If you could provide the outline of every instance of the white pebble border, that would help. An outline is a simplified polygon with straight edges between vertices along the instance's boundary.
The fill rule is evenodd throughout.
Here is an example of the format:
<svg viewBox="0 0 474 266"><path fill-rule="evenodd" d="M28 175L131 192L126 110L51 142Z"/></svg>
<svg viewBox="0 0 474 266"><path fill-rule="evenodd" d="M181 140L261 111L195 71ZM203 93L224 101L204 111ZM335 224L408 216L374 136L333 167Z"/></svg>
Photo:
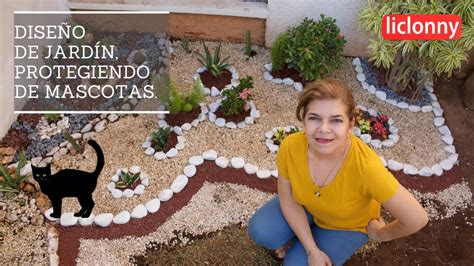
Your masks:
<svg viewBox="0 0 474 266"><path fill-rule="evenodd" d="M102 213L97 215L91 214L90 218L82 218L74 217L73 213L63 213L59 220L59 224L64 227L73 226L78 223L82 226L88 226L94 224L98 225L102 227L106 227L112 224L125 224L132 218L139 219L144 217L149 213L154 213L158 211L160 207L160 203L170 201L173 195L182 191L188 183L189 179L196 175L197 171L196 167L202 164L205 160L214 161L219 167L223 168L232 167L238 169L243 169L248 174L256 174L258 179L264 179L272 177L277 178L279 174L277 170L262 169L255 165L248 163L241 157L234 157L229 159L223 156L219 156L215 150L208 150L199 155L192 156L188 159L189 164L183 168L183 173L177 176L169 188L164 189L158 193L157 197L144 204L139 204L130 212L125 210L115 215L111 213ZM50 221L58 221L58 219L50 216L54 209L50 208L44 212L45 217Z"/></svg>
<svg viewBox="0 0 474 266"><path fill-rule="evenodd" d="M202 92L205 95L209 95L213 97L221 96L221 93L224 88L228 88L234 86L238 86L239 84L239 76L235 68L231 66L226 68L232 75L231 83L227 85L222 88L217 88L213 86L212 88L207 88L203 83ZM196 81L199 77L200 79L200 73L206 72L207 68L203 67L199 67L201 68L198 68L193 76L193 80Z"/></svg>
<svg viewBox="0 0 474 266"><path fill-rule="evenodd" d="M159 161L162 160L175 157L177 156L179 150L183 150L186 145L186 139L183 135L182 137L183 131L181 127L176 126L171 129L177 136L178 143L176 144L174 148L169 149L166 153L162 151L156 151L152 146L151 148L152 141L150 136L147 136L145 142L141 145L144 150L144 154L150 156L154 156L155 159ZM167 125L166 120L160 120L158 124L160 128L166 128L171 127Z"/></svg>
<svg viewBox="0 0 474 266"><path fill-rule="evenodd" d="M394 171L403 171L404 174L411 175L418 175L427 177L435 175L440 177L443 173L443 171L448 171L452 169L455 164L458 164L458 155L453 144L454 140L451 132L445 122L443 115L444 112L438 101L431 84L424 85L428 91L432 101L430 105L421 107L413 105L409 105L403 102L396 102L393 100L388 100L383 97L382 91L378 91L373 85L370 85L365 82L365 76L362 72L361 62L359 58L355 58L352 63L355 67L357 73L357 79L361 82L362 88L377 96L377 98L402 109L407 109L411 112L433 112L435 118L433 122L438 129L442 140L446 145L444 149L449 155L447 158L431 166L425 166L420 169L418 169L409 163L402 163L392 159L387 160L381 156L381 158L385 166Z"/></svg>
<svg viewBox="0 0 474 266"><path fill-rule="evenodd" d="M84 127L80 132L70 135L76 140L88 141L89 139L93 139L97 133L102 132L106 128L108 123L113 123L119 120L119 117L126 116L122 114L101 114L100 117L97 117L90 121ZM27 175L32 174L31 165L40 166L50 164L53 160L57 160L69 153L75 152L74 148L68 141L64 141L58 146L53 148L43 157L36 157L31 159L21 170L21 175ZM18 162L8 165L9 169L16 166Z"/></svg>
<svg viewBox="0 0 474 266"><path fill-rule="evenodd" d="M278 152L279 148L279 145L274 144L274 142L272 138L275 132L277 132L277 130L282 129L286 131L288 134L291 130L291 129L296 127L297 126L293 126L289 125L291 126L281 127L275 127L271 130L265 133L266 141L265 139L265 144L269 150L270 152L274 153Z"/></svg>
<svg viewBox="0 0 474 266"><path fill-rule="evenodd" d="M390 117L388 117L389 130L390 134L388 135L388 139L382 141L378 139L372 139L370 134L361 134L361 130L357 126L352 129L353 134L358 137L367 144L375 148L390 148L394 146L399 141L400 137L397 133L398 133L399 129L394 126L394 120ZM358 105L359 109L368 112L371 116L375 117L379 115L377 111L373 109L368 109L363 105Z"/></svg>
<svg viewBox="0 0 474 266"><path fill-rule="evenodd" d="M283 78L285 79L275 78L273 77L270 72L272 71L272 63L269 63L264 65L265 70L264 73L264 80L274 82L272 83L279 84L284 84L288 86L292 86L295 91L301 92L303 89L303 85L302 83L293 81L291 78Z"/></svg>
<svg viewBox="0 0 474 266"><path fill-rule="evenodd" d="M208 117L209 121L219 127L223 127L233 129L239 128L240 129L244 128L248 125L254 124L255 120L261 116L261 112L257 109L252 101L248 101L247 104L250 108L250 116L246 117L244 120L237 123L231 122L226 122L225 118L220 118L215 115L215 113L221 105L222 99L218 99L217 101L210 103L209 108Z"/></svg>
<svg viewBox="0 0 474 266"><path fill-rule="evenodd" d="M112 176L111 181L107 186L107 188L111 193L114 198L130 198L136 195L140 195L144 194L145 187L149 186L149 180L145 173L140 172L140 166L133 166L128 169L124 168L125 169L118 168L113 176ZM117 182L120 181L120 176L122 171L127 172L134 174L136 173L140 173L140 184L136 186L134 190L130 189L121 190L116 187Z"/></svg>

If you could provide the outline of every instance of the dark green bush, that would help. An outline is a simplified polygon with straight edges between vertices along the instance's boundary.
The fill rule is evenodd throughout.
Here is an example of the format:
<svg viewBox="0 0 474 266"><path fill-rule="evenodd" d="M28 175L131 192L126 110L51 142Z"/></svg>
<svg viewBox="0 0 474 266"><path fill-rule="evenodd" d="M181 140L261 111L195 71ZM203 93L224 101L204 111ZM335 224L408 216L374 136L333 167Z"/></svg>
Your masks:
<svg viewBox="0 0 474 266"><path fill-rule="evenodd" d="M278 35L278 36L275 40L271 49L271 53L272 71L278 71L282 69L286 62L285 61L287 57L286 48L288 41L288 37L286 33L282 33Z"/></svg>

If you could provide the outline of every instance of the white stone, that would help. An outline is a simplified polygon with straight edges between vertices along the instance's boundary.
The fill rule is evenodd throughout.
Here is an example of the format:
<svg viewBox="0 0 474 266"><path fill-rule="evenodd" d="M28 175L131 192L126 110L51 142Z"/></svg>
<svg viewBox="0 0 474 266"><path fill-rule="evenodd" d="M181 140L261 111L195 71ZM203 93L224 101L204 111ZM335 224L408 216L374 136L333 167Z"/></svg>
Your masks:
<svg viewBox="0 0 474 266"><path fill-rule="evenodd" d="M363 68L359 65L357 66L355 66L355 71L358 73L363 73Z"/></svg>
<svg viewBox="0 0 474 266"><path fill-rule="evenodd" d="M448 159L445 159L441 161L440 164L443 169L443 170L448 171L452 169L453 167L453 163L452 161Z"/></svg>
<svg viewBox="0 0 474 266"><path fill-rule="evenodd" d="M134 194L139 195L145 194L144 193L145 186L142 184L138 185L134 190Z"/></svg>
<svg viewBox="0 0 474 266"><path fill-rule="evenodd" d="M158 123L159 128L163 128L168 127L168 125L166 121L164 120L159 120Z"/></svg>
<svg viewBox="0 0 474 266"><path fill-rule="evenodd" d="M268 145L269 150L274 153L278 151L279 150L279 146L278 145L270 144L272 145Z"/></svg>
<svg viewBox="0 0 474 266"><path fill-rule="evenodd" d="M141 181L141 184L146 187L149 186L149 181L148 177L143 177Z"/></svg>
<svg viewBox="0 0 474 266"><path fill-rule="evenodd" d="M146 208L149 213L155 213L159 210L160 206L160 200L158 198L154 198L146 203L145 206Z"/></svg>
<svg viewBox="0 0 474 266"><path fill-rule="evenodd" d="M139 219L145 217L148 213L146 208L143 204L139 204L133 209L130 216L133 218Z"/></svg>
<svg viewBox="0 0 474 266"><path fill-rule="evenodd" d="M243 121L241 123L240 121L237 125L237 127L241 129L245 128L247 124Z"/></svg>
<svg viewBox="0 0 474 266"><path fill-rule="evenodd" d="M382 141L378 139L372 139L370 142L371 145L376 148L381 148L382 146Z"/></svg>
<svg viewBox="0 0 474 266"><path fill-rule="evenodd" d="M254 174L258 171L258 167L252 164L248 163L246 165L245 163L244 170L245 170L247 174Z"/></svg>
<svg viewBox="0 0 474 266"><path fill-rule="evenodd" d="M229 160L225 157L221 156L222 157L218 157L215 161L216 165L217 165L222 168L226 168L229 164Z"/></svg>
<svg viewBox="0 0 474 266"><path fill-rule="evenodd" d="M421 176L423 176L428 177L433 175L433 172L431 168L427 167L422 167L424 168L420 169L418 174Z"/></svg>
<svg viewBox="0 0 474 266"><path fill-rule="evenodd" d="M55 153L59 151L60 147L53 147L55 148L51 149L52 150L45 155L47 156L53 156Z"/></svg>
<svg viewBox="0 0 474 266"><path fill-rule="evenodd" d="M450 135L444 135L443 134L442 139L447 145L452 145L454 140L453 141L453 137Z"/></svg>
<svg viewBox="0 0 474 266"><path fill-rule="evenodd" d="M427 106L423 106L421 109L422 112L424 113L431 112L432 110L432 106L428 105Z"/></svg>
<svg viewBox="0 0 474 266"><path fill-rule="evenodd" d="M359 129L361 128L355 127L352 128L352 132L355 136L359 137L361 134L361 130Z"/></svg>
<svg viewBox="0 0 474 266"><path fill-rule="evenodd" d="M394 146L395 144L395 142L393 140L389 139L385 140L382 142L382 144L383 146L389 148Z"/></svg>
<svg viewBox="0 0 474 266"><path fill-rule="evenodd" d="M182 127L175 126L174 125L173 130L176 135L182 135L183 133L182 129L180 128Z"/></svg>
<svg viewBox="0 0 474 266"><path fill-rule="evenodd" d="M90 216L86 218L79 217L79 224L82 226L89 226L93 224L95 217L95 215L94 214L90 214Z"/></svg>
<svg viewBox="0 0 474 266"><path fill-rule="evenodd" d="M110 225L112 222L114 217L112 213L103 213L96 215L94 219L94 223L102 227L106 227Z"/></svg>
<svg viewBox="0 0 474 266"><path fill-rule="evenodd" d="M197 166L202 164L204 162L204 158L202 156L198 155L194 156L191 156L188 161L190 165L191 164Z"/></svg>
<svg viewBox="0 0 474 266"><path fill-rule="evenodd" d="M371 94L375 94L377 91L376 87L372 85L370 85L368 89L368 92Z"/></svg>
<svg viewBox="0 0 474 266"><path fill-rule="evenodd" d="M75 140L77 140L81 138L82 136L82 134L80 133L75 133L70 136Z"/></svg>
<svg viewBox="0 0 474 266"><path fill-rule="evenodd" d="M110 182L106 187L111 193L115 188L116 184L115 186L115 182Z"/></svg>
<svg viewBox="0 0 474 266"><path fill-rule="evenodd" d="M39 166L38 165L42 160L44 158L40 157L36 157L31 159L31 164L35 166Z"/></svg>
<svg viewBox="0 0 474 266"><path fill-rule="evenodd" d="M273 170L272 172L271 170L271 175L276 178L278 178L278 170Z"/></svg>
<svg viewBox="0 0 474 266"><path fill-rule="evenodd" d="M403 164L391 159L389 161L388 159L387 165L389 169L395 171L399 171L403 169L404 167L404 165Z"/></svg>
<svg viewBox="0 0 474 266"><path fill-rule="evenodd" d="M252 117L246 117L245 119L245 123L250 125L251 124L255 123L254 122L254 118Z"/></svg>
<svg viewBox="0 0 474 266"><path fill-rule="evenodd" d="M263 179L267 178L271 176L271 172L268 170L258 170L256 173L258 178Z"/></svg>
<svg viewBox="0 0 474 266"><path fill-rule="evenodd" d="M181 127L182 130L187 131L191 129L192 127L193 126L189 123L184 123Z"/></svg>
<svg viewBox="0 0 474 266"><path fill-rule="evenodd" d="M32 174L32 170L31 163L26 164L21 170L20 168L20 175L23 176L27 176L31 174Z"/></svg>
<svg viewBox="0 0 474 266"><path fill-rule="evenodd" d="M274 133L273 131L269 131L265 133L265 137L268 139L271 139Z"/></svg>
<svg viewBox="0 0 474 266"><path fill-rule="evenodd" d="M386 93L382 91L376 91L375 93L376 97L382 100L385 100L386 98Z"/></svg>
<svg viewBox="0 0 474 266"><path fill-rule="evenodd" d="M160 151L161 152L157 152L154 154L154 158L157 160L162 160L166 158L166 154L164 152Z"/></svg>
<svg viewBox="0 0 474 266"><path fill-rule="evenodd" d="M435 116L434 121L435 126L439 127L443 125L445 123L445 119L442 117L436 117Z"/></svg>
<svg viewBox="0 0 474 266"><path fill-rule="evenodd" d="M261 116L260 111L256 109L252 109L250 113L250 116L254 118L259 118Z"/></svg>
<svg viewBox="0 0 474 266"><path fill-rule="evenodd" d="M203 152L202 156L204 158L202 159L209 160L216 160L217 158L217 152L214 150L210 150Z"/></svg>
<svg viewBox="0 0 474 266"><path fill-rule="evenodd" d="M267 146L267 147L274 144L273 140L271 139L267 139L266 138L265 143Z"/></svg>
<svg viewBox="0 0 474 266"><path fill-rule="evenodd" d="M75 217L73 213L65 213L61 215L60 220L60 224L65 227L74 226L78 221L78 217Z"/></svg>
<svg viewBox="0 0 474 266"><path fill-rule="evenodd" d="M403 171L404 174L411 175L417 175L418 173L418 169L412 165L408 164L404 164Z"/></svg>
<svg viewBox="0 0 474 266"><path fill-rule="evenodd" d="M456 150L454 146L452 145L447 145L449 146L445 146L444 149L445 151L451 154L457 153L456 152Z"/></svg>
<svg viewBox="0 0 474 266"><path fill-rule="evenodd" d="M215 114L211 112L208 114L209 120L212 124L213 123L215 122L217 118Z"/></svg>
<svg viewBox="0 0 474 266"><path fill-rule="evenodd" d="M186 138L183 136L177 136L178 143L182 143L186 142Z"/></svg>
<svg viewBox="0 0 474 266"><path fill-rule="evenodd" d="M206 120L206 114L201 113L200 115L199 113L198 119L201 123L203 121Z"/></svg>
<svg viewBox="0 0 474 266"><path fill-rule="evenodd" d="M50 221L57 221L58 219L59 218L55 218L50 216L53 211L53 210L52 206L51 208L47 210L44 212L44 216Z"/></svg>
<svg viewBox="0 0 474 266"><path fill-rule="evenodd" d="M122 211L113 218L113 223L116 224L125 224L129 222L131 217L129 212L127 211Z"/></svg>
<svg viewBox="0 0 474 266"><path fill-rule="evenodd" d="M133 190L129 189L125 189L123 192L123 197L128 198L134 197L132 196L135 194Z"/></svg>
<svg viewBox="0 0 474 266"><path fill-rule="evenodd" d="M375 110L371 108L371 110L370 108L367 112L372 116L377 116L378 114L376 110L375 112Z"/></svg>
<svg viewBox="0 0 474 266"><path fill-rule="evenodd" d="M433 110L432 110L436 117L437 116L442 116L444 112L443 109L439 108L433 107Z"/></svg>
<svg viewBox="0 0 474 266"><path fill-rule="evenodd" d="M86 133L91 131L92 127L92 125L90 124L88 124L85 126L84 127L81 131L81 133Z"/></svg>
<svg viewBox="0 0 474 266"><path fill-rule="evenodd" d="M283 80L279 78L274 78L273 77L272 82L276 84L280 84L283 83Z"/></svg>
<svg viewBox="0 0 474 266"><path fill-rule="evenodd" d="M135 166L130 167L129 172L133 174L139 173L141 170L139 166L133 165Z"/></svg>
<svg viewBox="0 0 474 266"><path fill-rule="evenodd" d="M408 109L409 109L410 112L416 112L414 113L419 112L421 111L421 107L414 105L410 105Z"/></svg>
<svg viewBox="0 0 474 266"><path fill-rule="evenodd" d="M173 195L173 191L170 189L166 189L162 190L158 195L158 199L162 202L165 202L171 199Z"/></svg>
<svg viewBox="0 0 474 266"><path fill-rule="evenodd" d="M196 119L191 122L191 126L196 127L197 127L198 123L199 125L199 121L200 120Z"/></svg>
<svg viewBox="0 0 474 266"><path fill-rule="evenodd" d="M219 127L224 127L226 122L224 118L217 118L215 122L215 124Z"/></svg>
<svg viewBox="0 0 474 266"><path fill-rule="evenodd" d="M238 73L233 73L232 75L232 79L236 79L237 80L239 78Z"/></svg>
<svg viewBox="0 0 474 266"><path fill-rule="evenodd" d="M381 159L382 163L384 166L385 167L387 167L387 162L385 158L381 157L378 157Z"/></svg>
<svg viewBox="0 0 474 266"><path fill-rule="evenodd" d="M392 125L390 126L389 127L389 131L393 134L398 134L399 130L398 128Z"/></svg>
<svg viewBox="0 0 474 266"><path fill-rule="evenodd" d="M394 123L393 117L392 119L391 116L388 120L388 124L391 125L395 124Z"/></svg>
<svg viewBox="0 0 474 266"><path fill-rule="evenodd" d="M446 135L451 135L451 132L449 128L445 125L438 128L438 129L441 134Z"/></svg>
<svg viewBox="0 0 474 266"><path fill-rule="evenodd" d="M186 166L185 166L183 170L184 174L188 177L193 177L197 172L196 166L194 165L188 165Z"/></svg>
<svg viewBox="0 0 474 266"><path fill-rule="evenodd" d="M365 143L370 143L372 139L370 134L361 134L360 137Z"/></svg>
<svg viewBox="0 0 474 266"><path fill-rule="evenodd" d="M177 143L175 147L177 150L181 150L185 148L185 143L184 142L181 142Z"/></svg>
<svg viewBox="0 0 474 266"><path fill-rule="evenodd" d="M285 78L284 80L283 78L283 83L287 85L291 86L295 83L294 82L291 78Z"/></svg>
<svg viewBox="0 0 474 266"><path fill-rule="evenodd" d="M361 82L362 87L364 90L368 90L369 86L369 84L368 83L364 81L365 82Z"/></svg>
<svg viewBox="0 0 474 266"><path fill-rule="evenodd" d="M264 65L265 70L270 71L272 70L272 63L269 63Z"/></svg>
<svg viewBox="0 0 474 266"><path fill-rule="evenodd" d="M142 144L142 147L146 149L147 148L151 147L152 141L148 139Z"/></svg>
<svg viewBox="0 0 474 266"><path fill-rule="evenodd" d="M353 59L352 64L356 66L360 66L361 64L361 62L359 58L357 57Z"/></svg>
<svg viewBox="0 0 474 266"><path fill-rule="evenodd" d="M435 94L430 92L428 93L432 101L437 101L437 98Z"/></svg>
<svg viewBox="0 0 474 266"><path fill-rule="evenodd" d="M443 172L443 169L441 165L440 164L436 164L432 166L431 169L436 176L441 176Z"/></svg>
<svg viewBox="0 0 474 266"><path fill-rule="evenodd" d="M269 81L273 79L273 76L267 71L265 71L264 74L264 79L267 81Z"/></svg>
<svg viewBox="0 0 474 266"><path fill-rule="evenodd" d="M175 193L178 193L182 191L187 184L189 180L187 176L183 175L180 175L176 177L176 178L173 182L171 186L171 190Z"/></svg>
<svg viewBox="0 0 474 266"><path fill-rule="evenodd" d="M398 102L394 99L386 99L385 101L393 106L397 106Z"/></svg>
<svg viewBox="0 0 474 266"><path fill-rule="evenodd" d="M155 153L155 149L151 147L148 147L144 152L146 155L151 156Z"/></svg>
<svg viewBox="0 0 474 266"><path fill-rule="evenodd" d="M356 77L358 81L362 82L366 80L366 78L365 74L361 73L358 73Z"/></svg>
<svg viewBox="0 0 474 266"><path fill-rule="evenodd" d="M88 140L94 138L96 134L95 132L88 132L84 134L83 133L83 138L84 140Z"/></svg>
<svg viewBox="0 0 474 266"><path fill-rule="evenodd" d="M167 157L170 158L175 157L177 155L178 151L176 148L173 148L169 150L166 154Z"/></svg>
<svg viewBox="0 0 474 266"><path fill-rule="evenodd" d="M452 154L448 156L448 160L449 160L454 164L458 163L458 161L459 155L457 153L453 153L455 154Z"/></svg>
<svg viewBox="0 0 474 266"><path fill-rule="evenodd" d="M117 189L113 189L111 192L113 197L116 198L121 198L123 196L123 192L121 190Z"/></svg>
<svg viewBox="0 0 474 266"><path fill-rule="evenodd" d="M205 67L201 67L196 70L197 73L201 73L205 71L207 69Z"/></svg>
<svg viewBox="0 0 474 266"><path fill-rule="evenodd" d="M211 96L214 97L219 96L220 94L220 92L214 85L211 89Z"/></svg>
<svg viewBox="0 0 474 266"><path fill-rule="evenodd" d="M245 160L243 158L239 157L235 157L231 158L230 162L232 167L238 169L243 168L245 165Z"/></svg>
<svg viewBox="0 0 474 266"><path fill-rule="evenodd" d="M225 126L228 128L233 129L237 128L237 125L233 122L227 122Z"/></svg>
<svg viewBox="0 0 474 266"><path fill-rule="evenodd" d="M94 129L96 132L100 132L104 130L106 126L107 121L105 120L103 120L99 122L95 125Z"/></svg>
<svg viewBox="0 0 474 266"><path fill-rule="evenodd" d="M293 85L294 89L299 92L301 92L303 90L303 86L302 83L298 82L295 82Z"/></svg>
<svg viewBox="0 0 474 266"><path fill-rule="evenodd" d="M194 80L200 79L200 77L199 73L195 73L193 76L193 80L196 81Z"/></svg>
<svg viewBox="0 0 474 266"><path fill-rule="evenodd" d="M110 122L114 122L118 119L118 115L116 114L110 114L107 118Z"/></svg>
<svg viewBox="0 0 474 266"><path fill-rule="evenodd" d="M432 101L431 105L434 107L441 108L441 107L438 101Z"/></svg>
<svg viewBox="0 0 474 266"><path fill-rule="evenodd" d="M405 102L399 102L398 101L397 106L402 109L406 109L410 106Z"/></svg>

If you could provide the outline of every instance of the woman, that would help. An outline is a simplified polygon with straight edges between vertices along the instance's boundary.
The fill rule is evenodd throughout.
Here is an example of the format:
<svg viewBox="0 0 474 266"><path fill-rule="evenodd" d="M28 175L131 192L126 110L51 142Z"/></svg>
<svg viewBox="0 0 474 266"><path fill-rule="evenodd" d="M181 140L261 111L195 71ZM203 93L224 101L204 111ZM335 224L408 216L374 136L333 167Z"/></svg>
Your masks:
<svg viewBox="0 0 474 266"><path fill-rule="evenodd" d="M292 134L281 143L277 158L278 172L278 195L256 212L249 222L249 236L257 243L270 249L276 249L281 253L286 250L284 265L342 265L356 251L370 239L380 241L388 241L415 233L428 223L427 213L411 194L403 187L383 165L379 157L363 142L351 133L355 120L356 110L354 98L346 86L335 80L325 79L308 84L300 96L296 112L298 120L303 122L305 131ZM380 208L381 204L396 219L387 225L380 217Z"/></svg>

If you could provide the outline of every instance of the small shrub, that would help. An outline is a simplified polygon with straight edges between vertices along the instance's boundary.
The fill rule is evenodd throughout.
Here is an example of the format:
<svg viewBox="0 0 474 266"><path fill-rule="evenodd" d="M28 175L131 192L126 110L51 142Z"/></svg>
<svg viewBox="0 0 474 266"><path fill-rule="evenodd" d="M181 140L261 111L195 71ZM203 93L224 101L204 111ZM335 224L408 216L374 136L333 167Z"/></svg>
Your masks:
<svg viewBox="0 0 474 266"><path fill-rule="evenodd" d="M192 91L188 94L178 93L175 85L171 85L170 110L170 114L176 114L180 112L189 112L195 109L204 99L202 92L202 88L203 86L199 78L194 82Z"/></svg>
<svg viewBox="0 0 474 266"><path fill-rule="evenodd" d="M341 65L342 61L341 53L346 40L340 35L340 31L336 23L335 19L321 15L321 19L317 22L311 19L307 18L298 26L290 30L288 34L287 54L288 56L288 66L297 70L302 78L307 81L323 78L331 75L334 70Z"/></svg>
<svg viewBox="0 0 474 266"><path fill-rule="evenodd" d="M48 123L52 124L50 123L55 123L61 119L61 115L56 113L48 113L43 115L48 122Z"/></svg>
<svg viewBox="0 0 474 266"><path fill-rule="evenodd" d="M247 101L250 101L252 97L250 89L253 88L252 76L248 76L240 80L239 86L227 89L222 92L224 98L221 103L221 107L225 115L235 115L248 110Z"/></svg>
<svg viewBox="0 0 474 266"><path fill-rule="evenodd" d="M0 164L0 173L4 178L4 180L0 182L0 191L2 191L12 193L17 193L20 191L20 187L23 182L27 180L27 176L22 176L21 174L21 170L26 164L26 158L24 152L20 152L20 159L17 166L15 174L15 178L11 176L6 168L3 164Z"/></svg>
<svg viewBox="0 0 474 266"><path fill-rule="evenodd" d="M109 47L116 44L117 41L116 40L113 36L108 35L101 39L99 46L100 45L104 46Z"/></svg>
<svg viewBox="0 0 474 266"><path fill-rule="evenodd" d="M361 131L361 134L370 134L373 139L385 140L388 139L388 135L390 134L388 120L389 120L387 115L378 114L377 116L372 116L366 111L359 110L356 116L357 126Z"/></svg>
<svg viewBox="0 0 474 266"><path fill-rule="evenodd" d="M125 188L130 187L137 181L140 176L140 172L133 174L132 174L129 172L121 171L120 178L121 180L117 182L116 187L119 188Z"/></svg>
<svg viewBox="0 0 474 266"><path fill-rule="evenodd" d="M287 56L286 52L286 48L288 40L288 38L287 33L282 33L278 35L278 36L275 40L271 49L271 53L272 71L277 71L281 70L284 65L285 65Z"/></svg>
<svg viewBox="0 0 474 266"><path fill-rule="evenodd" d="M168 141L171 131L170 127L165 127L167 128L159 128L156 132L152 132L150 135L152 142L153 148L157 151L163 151L165 148L168 142Z"/></svg>
<svg viewBox="0 0 474 266"><path fill-rule="evenodd" d="M283 128L278 128L271 138L276 145L280 145L283 140L288 136L292 134L300 131L298 127L294 126L293 128L292 126L288 132Z"/></svg>
<svg viewBox="0 0 474 266"><path fill-rule="evenodd" d="M221 45L220 43L214 51L214 56L212 56L208 48L205 44L204 42L202 43L204 48L205 56L198 52L195 52L198 61L212 73L214 77L220 76L223 70L229 66L231 65L227 63L225 62L231 57L227 57L221 61L220 56L220 49Z"/></svg>

